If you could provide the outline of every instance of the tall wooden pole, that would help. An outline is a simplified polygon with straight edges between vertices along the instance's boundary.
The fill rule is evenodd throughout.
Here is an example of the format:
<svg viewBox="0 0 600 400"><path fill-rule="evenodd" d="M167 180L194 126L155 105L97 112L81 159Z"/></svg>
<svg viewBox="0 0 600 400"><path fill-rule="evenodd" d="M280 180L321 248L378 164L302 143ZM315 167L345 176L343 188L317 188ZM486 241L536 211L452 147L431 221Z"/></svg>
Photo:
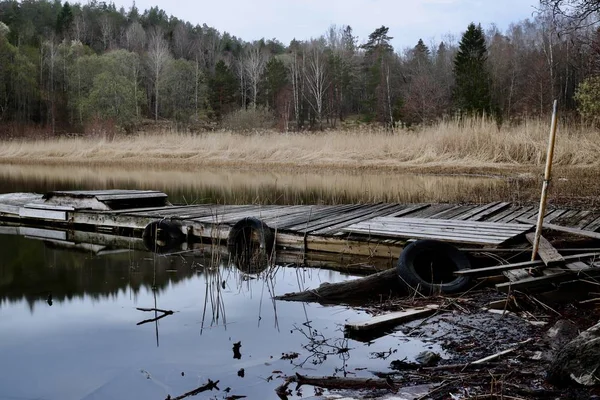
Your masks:
<svg viewBox="0 0 600 400"><path fill-rule="evenodd" d="M535 239L533 244L532 261L535 260L539 247L540 238L542 230L544 217L546 210L547 195L548 189L551 179L554 150L557 126L557 100L554 100L551 127L547 155L545 173L542 189L536 230L535 235Z"/></svg>

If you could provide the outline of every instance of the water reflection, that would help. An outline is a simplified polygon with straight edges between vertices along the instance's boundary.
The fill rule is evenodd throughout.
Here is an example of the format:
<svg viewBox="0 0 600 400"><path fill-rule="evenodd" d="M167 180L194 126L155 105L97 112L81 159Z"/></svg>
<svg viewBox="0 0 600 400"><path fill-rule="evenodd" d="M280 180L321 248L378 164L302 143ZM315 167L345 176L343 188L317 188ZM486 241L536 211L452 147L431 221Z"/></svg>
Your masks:
<svg viewBox="0 0 600 400"><path fill-rule="evenodd" d="M53 190L113 189L111 188L158 190L168 193L171 202L192 204L199 203L243 204L259 203L268 204L330 204L376 202L461 202L522 201L529 188L539 189L534 180L512 180L485 177L443 176L370 172L360 171L353 173L323 171L319 173L299 171L289 172L249 171L243 170L205 169L194 171L154 170L150 169L136 170L125 169L46 166L19 166L3 165L0 174L0 193L19 191L28 191L42 193Z"/></svg>
<svg viewBox="0 0 600 400"><path fill-rule="evenodd" d="M310 304L273 302L272 295L315 287L324 282L337 282L353 278L338 272L315 269L274 266L257 274L248 274L229 266L222 251L210 251L164 255L150 253L137 249L135 244L124 251L98 244L80 242L69 248L59 241L33 239L8 234L10 226L0 236L0 301L0 360L0 398L86 399L127 398L163 399L190 391L211 379L220 381L219 389L231 388L230 394L219 391L206 392L202 398L235 394L264 399L277 399L274 388L283 382L278 376L296 373L329 375L347 373L371 377L369 370L387 370L389 361L370 358L373 353L396 349L399 358L412 358L423 349L424 343L417 341L402 341L395 337L381 338L367 345L344 338L341 328L345 321L365 318L364 314L342 307L326 307ZM341 344L350 350L323 357Z"/></svg>

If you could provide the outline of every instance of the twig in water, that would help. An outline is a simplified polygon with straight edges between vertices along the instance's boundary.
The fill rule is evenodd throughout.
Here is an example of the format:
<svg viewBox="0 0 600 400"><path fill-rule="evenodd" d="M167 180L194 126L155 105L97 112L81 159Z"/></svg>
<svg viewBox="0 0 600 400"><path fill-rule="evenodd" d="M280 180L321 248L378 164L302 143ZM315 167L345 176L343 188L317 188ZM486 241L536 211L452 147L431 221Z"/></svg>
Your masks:
<svg viewBox="0 0 600 400"><path fill-rule="evenodd" d="M194 396L198 394L208 390L212 391L214 389L220 390L217 385L218 385L219 381L213 382L212 380L208 379L208 383L184 394L173 398L169 395L166 399L167 400L179 400L183 399L187 397Z"/></svg>

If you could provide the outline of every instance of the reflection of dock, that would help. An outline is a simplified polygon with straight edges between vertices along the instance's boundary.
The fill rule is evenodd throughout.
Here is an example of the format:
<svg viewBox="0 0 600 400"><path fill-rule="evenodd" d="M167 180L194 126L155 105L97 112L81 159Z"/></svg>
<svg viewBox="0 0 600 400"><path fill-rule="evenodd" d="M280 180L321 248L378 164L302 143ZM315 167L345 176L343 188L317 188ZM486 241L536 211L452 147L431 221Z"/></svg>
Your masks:
<svg viewBox="0 0 600 400"><path fill-rule="evenodd" d="M450 242L487 247L503 245L529 231L533 226L517 222L534 219L537 214L537 207L515 205L505 201L479 205L425 204L392 204L263 206L259 205L198 205L174 206L169 204L164 193L153 191L109 191L52 192L46 195L28 194L0 195L0 219L43 229L60 227L69 230L91 231L108 235L102 240L112 240L115 247L142 246L140 239L119 243L125 231L138 233L151 223L158 220L175 221L187 238L188 245L226 240L233 224L247 217L258 218L274 230L277 251L310 253L315 252L390 258L397 257L408 239L431 238ZM591 231L600 228L600 212L559 209L548 209L545 222ZM72 239L72 243L86 242L84 237ZM69 238L60 236L53 239L65 242Z"/></svg>

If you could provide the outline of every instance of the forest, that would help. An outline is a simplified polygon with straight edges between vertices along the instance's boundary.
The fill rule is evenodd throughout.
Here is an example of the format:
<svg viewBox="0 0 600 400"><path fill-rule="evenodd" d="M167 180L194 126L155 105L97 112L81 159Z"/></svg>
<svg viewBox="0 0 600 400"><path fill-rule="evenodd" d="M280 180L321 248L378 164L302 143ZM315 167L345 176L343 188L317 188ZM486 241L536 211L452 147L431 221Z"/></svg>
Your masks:
<svg viewBox="0 0 600 400"><path fill-rule="evenodd" d="M1 0L0 5L0 138L83 133L92 133L99 129L126 132L167 126L178 130L195 131L220 129L239 130L276 129L280 131L320 130L366 124L390 129L425 125L466 115L486 115L500 124L514 124L548 114L553 99L559 100L563 114L575 121L593 121L600 110L600 31L597 26L598 9L583 7L596 1L542 0L536 13L529 19L514 22L504 31L495 26L482 27L476 20L460 36L446 35L438 42L418 41L412 48L394 49L390 42L394 35L386 26L374 27L368 38L356 38L351 26L330 26L321 37L296 39L285 45L275 38L249 42L205 25L195 25L168 15L158 7L142 11L135 7L117 9L114 4L93 0L84 5L56 0Z"/></svg>

